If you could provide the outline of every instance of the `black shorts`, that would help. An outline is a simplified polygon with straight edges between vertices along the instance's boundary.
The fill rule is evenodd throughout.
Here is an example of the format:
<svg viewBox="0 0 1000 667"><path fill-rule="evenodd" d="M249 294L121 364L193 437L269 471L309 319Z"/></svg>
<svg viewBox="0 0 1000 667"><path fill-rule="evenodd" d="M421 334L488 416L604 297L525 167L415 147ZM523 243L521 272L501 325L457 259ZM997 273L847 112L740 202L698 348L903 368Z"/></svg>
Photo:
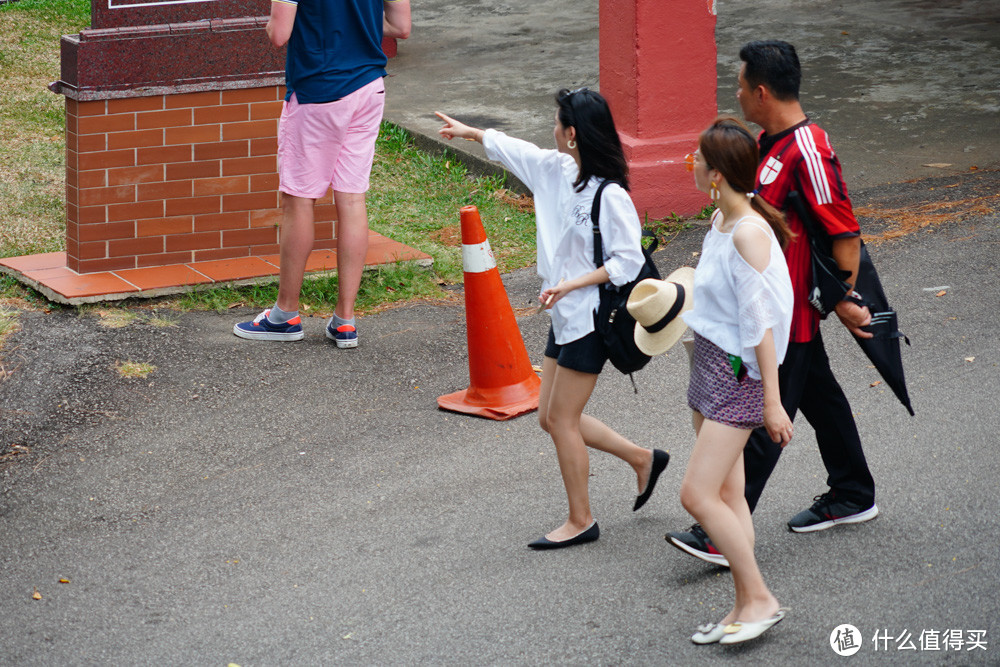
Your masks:
<svg viewBox="0 0 1000 667"><path fill-rule="evenodd" d="M554 329L550 327L544 356L556 359L557 365L584 373L599 374L608 358L606 347L595 330L581 338L563 345L558 345L555 341Z"/></svg>

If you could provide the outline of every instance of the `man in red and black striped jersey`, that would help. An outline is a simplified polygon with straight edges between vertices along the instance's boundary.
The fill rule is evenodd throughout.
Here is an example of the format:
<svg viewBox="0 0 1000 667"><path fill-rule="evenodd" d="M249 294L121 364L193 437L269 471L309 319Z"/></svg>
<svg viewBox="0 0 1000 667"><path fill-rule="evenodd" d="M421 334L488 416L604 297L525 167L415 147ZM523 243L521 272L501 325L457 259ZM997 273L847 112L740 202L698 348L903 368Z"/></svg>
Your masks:
<svg viewBox="0 0 1000 667"><path fill-rule="evenodd" d="M790 229L796 235L785 250L794 292L793 318L789 347L779 373L783 406L792 419L799 410L816 431L817 441L827 471L829 491L814 498L813 505L794 516L787 524L793 532L813 532L844 523L858 523L872 519L879 513L874 501L874 486L849 403L832 372L819 329L820 315L807 300L811 284L811 248L803 222L787 201L790 192L797 191L814 219L832 238L832 253L840 268L852 273L847 282L853 285L859 264L860 232L842 176L839 161L830 144L828 134L808 119L798 100L801 77L800 63L793 45L779 41L755 41L742 47L737 97L745 119L761 126L757 195L785 213ZM762 428L753 433L744 451L747 502L752 513L781 452L781 445L773 442ZM669 532L668 541L686 552L713 563L726 565L698 525L686 532ZM872 335L860 328L870 323L869 310L848 299L853 290L835 308L838 318L851 332L865 339Z"/></svg>

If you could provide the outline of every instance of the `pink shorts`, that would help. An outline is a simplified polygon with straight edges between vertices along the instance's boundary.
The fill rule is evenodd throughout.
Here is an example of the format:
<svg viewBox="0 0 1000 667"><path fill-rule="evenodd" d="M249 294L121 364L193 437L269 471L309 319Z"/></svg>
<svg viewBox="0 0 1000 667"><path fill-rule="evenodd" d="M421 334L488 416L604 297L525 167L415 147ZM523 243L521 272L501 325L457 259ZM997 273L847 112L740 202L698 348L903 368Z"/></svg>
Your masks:
<svg viewBox="0 0 1000 667"><path fill-rule="evenodd" d="M370 173L384 105L384 82L379 78L341 99L324 104L299 104L294 94L283 106L278 132L278 156L279 190L297 197L316 199L324 196L331 186L335 191L350 193L364 193L368 190Z"/></svg>

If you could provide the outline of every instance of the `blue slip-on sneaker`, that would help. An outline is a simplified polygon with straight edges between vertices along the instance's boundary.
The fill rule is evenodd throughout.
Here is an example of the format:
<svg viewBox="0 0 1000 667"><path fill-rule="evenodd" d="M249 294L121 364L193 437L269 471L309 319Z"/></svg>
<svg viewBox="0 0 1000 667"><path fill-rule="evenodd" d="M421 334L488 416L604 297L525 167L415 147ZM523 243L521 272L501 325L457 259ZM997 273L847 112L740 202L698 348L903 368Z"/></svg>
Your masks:
<svg viewBox="0 0 1000 667"><path fill-rule="evenodd" d="M333 318L331 316L326 328L326 336L335 342L338 348L343 349L350 348L354 348L358 346L358 336L356 327L352 324L344 324L335 327Z"/></svg>
<svg viewBox="0 0 1000 667"><path fill-rule="evenodd" d="M304 336L300 315L295 317L283 324L274 323L267 319L270 310L265 310L253 320L236 324L233 329L233 333L237 336L245 339L279 341L290 341L301 340Z"/></svg>

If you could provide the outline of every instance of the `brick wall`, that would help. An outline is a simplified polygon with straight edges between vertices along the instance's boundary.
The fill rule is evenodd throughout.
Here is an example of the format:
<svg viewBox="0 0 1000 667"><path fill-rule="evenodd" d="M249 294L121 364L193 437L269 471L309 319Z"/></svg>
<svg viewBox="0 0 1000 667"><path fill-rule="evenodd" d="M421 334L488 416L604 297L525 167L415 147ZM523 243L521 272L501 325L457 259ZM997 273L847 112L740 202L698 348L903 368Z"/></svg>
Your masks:
<svg viewBox="0 0 1000 667"><path fill-rule="evenodd" d="M268 87L81 102L66 98L67 176L67 266L82 273L278 253L278 227L281 217L276 166L277 128L284 86ZM329 192L316 206L316 248L335 248L334 227L336 212Z"/></svg>

